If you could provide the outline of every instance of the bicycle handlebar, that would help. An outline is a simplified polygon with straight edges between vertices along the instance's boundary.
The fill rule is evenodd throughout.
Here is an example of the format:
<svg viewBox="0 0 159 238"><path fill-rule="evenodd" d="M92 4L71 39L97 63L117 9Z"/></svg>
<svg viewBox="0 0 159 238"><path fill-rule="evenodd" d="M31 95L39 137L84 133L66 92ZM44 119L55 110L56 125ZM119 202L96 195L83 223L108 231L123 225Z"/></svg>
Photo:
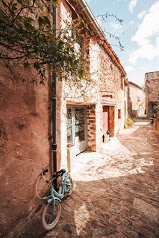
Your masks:
<svg viewBox="0 0 159 238"><path fill-rule="evenodd" d="M50 182L53 181L55 179L56 179L64 174L66 171L65 169L62 169L58 171L53 173L52 175L52 179L53 178ZM49 172L48 171L47 167L46 169L42 170L41 175L41 177L47 182L45 183L49 183L49 182L47 179L46 180L45 173Z"/></svg>
<svg viewBox="0 0 159 238"><path fill-rule="evenodd" d="M53 173L52 176L53 178L57 178L63 175L66 171L65 169L61 169L61 170Z"/></svg>
<svg viewBox="0 0 159 238"><path fill-rule="evenodd" d="M47 174L48 170L49 169L46 169L42 171L42 173L44 176L46 172Z"/></svg>

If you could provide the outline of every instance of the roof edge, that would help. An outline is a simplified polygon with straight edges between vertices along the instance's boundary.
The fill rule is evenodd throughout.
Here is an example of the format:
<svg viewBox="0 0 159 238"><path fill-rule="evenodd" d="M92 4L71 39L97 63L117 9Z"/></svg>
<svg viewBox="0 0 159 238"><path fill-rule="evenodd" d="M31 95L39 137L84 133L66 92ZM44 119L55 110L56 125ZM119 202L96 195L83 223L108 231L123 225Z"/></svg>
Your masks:
<svg viewBox="0 0 159 238"><path fill-rule="evenodd" d="M106 38L106 37L103 31L99 25L97 21L94 16L85 0L66 0L73 4L74 3L79 4L81 11L79 15L81 15L85 14L85 15L90 21L86 23L89 25L91 23L93 26L95 30L99 36L101 41L102 41L103 45L103 46L105 50L108 54L110 57L121 71L122 74L125 78L127 75L127 74L119 59L119 58L114 51Z"/></svg>
<svg viewBox="0 0 159 238"><path fill-rule="evenodd" d="M142 90L143 90L142 87L130 81L128 83Z"/></svg>

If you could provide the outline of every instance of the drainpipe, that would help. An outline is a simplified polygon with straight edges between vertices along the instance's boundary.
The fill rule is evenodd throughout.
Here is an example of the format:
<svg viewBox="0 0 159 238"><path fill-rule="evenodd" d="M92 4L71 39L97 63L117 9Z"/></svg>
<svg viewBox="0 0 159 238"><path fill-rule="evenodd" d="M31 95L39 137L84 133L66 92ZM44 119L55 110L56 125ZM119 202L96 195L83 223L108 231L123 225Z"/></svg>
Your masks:
<svg viewBox="0 0 159 238"><path fill-rule="evenodd" d="M57 101L56 94L56 71L55 73L54 69L52 65L52 75L51 92L51 96L52 114L52 145L51 162L51 173L56 172L57 170L57 151L56 134L56 99ZM53 6L53 26L56 26L56 8L57 7ZM57 182L58 181L54 180L54 186L56 189ZM56 30L54 30L54 34L56 34Z"/></svg>

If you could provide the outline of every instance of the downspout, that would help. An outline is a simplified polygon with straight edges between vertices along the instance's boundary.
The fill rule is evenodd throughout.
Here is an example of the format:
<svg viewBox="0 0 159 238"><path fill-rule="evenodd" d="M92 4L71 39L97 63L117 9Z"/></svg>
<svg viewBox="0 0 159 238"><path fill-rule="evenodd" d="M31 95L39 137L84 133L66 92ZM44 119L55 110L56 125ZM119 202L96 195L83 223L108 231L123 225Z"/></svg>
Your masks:
<svg viewBox="0 0 159 238"><path fill-rule="evenodd" d="M57 150L56 133L56 99L57 101L56 94L56 71L55 73L54 69L52 65L52 72L51 93L51 108L52 128L52 146L51 159L50 163L51 167L51 173L56 172L57 170ZM53 10L52 14L53 20L53 28L55 27L56 28L56 8L54 5L52 10ZM54 179L54 187L56 187L57 183L56 179L55 181ZM53 29L55 35L56 35L56 29L55 30Z"/></svg>

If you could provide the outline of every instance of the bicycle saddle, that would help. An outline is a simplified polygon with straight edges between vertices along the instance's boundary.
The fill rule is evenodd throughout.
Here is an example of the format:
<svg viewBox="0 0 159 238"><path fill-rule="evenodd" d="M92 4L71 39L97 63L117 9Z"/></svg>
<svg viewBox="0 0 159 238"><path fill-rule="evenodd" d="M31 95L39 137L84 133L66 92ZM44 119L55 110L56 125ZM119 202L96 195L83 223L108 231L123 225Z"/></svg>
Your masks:
<svg viewBox="0 0 159 238"><path fill-rule="evenodd" d="M52 173L53 178L57 178L63 175L66 171L65 169L62 169L58 171L53 173L53 175Z"/></svg>

